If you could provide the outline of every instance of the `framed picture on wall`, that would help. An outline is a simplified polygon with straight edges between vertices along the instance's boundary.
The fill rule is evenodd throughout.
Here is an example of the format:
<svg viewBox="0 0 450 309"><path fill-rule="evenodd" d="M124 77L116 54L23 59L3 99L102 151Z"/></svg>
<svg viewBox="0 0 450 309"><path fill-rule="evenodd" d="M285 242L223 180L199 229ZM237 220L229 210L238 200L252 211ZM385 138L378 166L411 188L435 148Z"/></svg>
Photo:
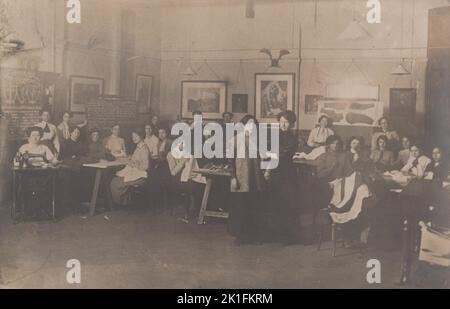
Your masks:
<svg viewBox="0 0 450 309"><path fill-rule="evenodd" d="M84 76L71 76L70 79L69 106L69 111L76 113L85 113L86 109L86 105L91 99L95 99L103 94L104 90L104 79L100 78Z"/></svg>
<svg viewBox="0 0 450 309"><path fill-rule="evenodd" d="M240 113L247 114L248 112L248 94L232 94L232 113Z"/></svg>
<svg viewBox="0 0 450 309"><path fill-rule="evenodd" d="M192 112L197 110L203 112L203 119L219 119L222 117L222 113L226 111L227 91L227 83L224 81L182 81L181 106L181 118L192 118Z"/></svg>
<svg viewBox="0 0 450 309"><path fill-rule="evenodd" d="M281 111L290 110L294 110L294 102L295 92L294 87L295 77L295 73L255 73L255 117L262 122L271 122L276 121L276 117Z"/></svg>
<svg viewBox="0 0 450 309"><path fill-rule="evenodd" d="M390 88L390 94L389 105L390 117L397 119L401 119L414 120L416 115L416 88Z"/></svg>
<svg viewBox="0 0 450 309"><path fill-rule="evenodd" d="M318 101L324 98L323 97L322 95L305 95L305 114L317 114L318 110Z"/></svg>
<svg viewBox="0 0 450 309"><path fill-rule="evenodd" d="M153 77L149 75L137 74L135 82L135 99L137 103L138 111L140 113L149 113L151 109L152 89L152 81Z"/></svg>

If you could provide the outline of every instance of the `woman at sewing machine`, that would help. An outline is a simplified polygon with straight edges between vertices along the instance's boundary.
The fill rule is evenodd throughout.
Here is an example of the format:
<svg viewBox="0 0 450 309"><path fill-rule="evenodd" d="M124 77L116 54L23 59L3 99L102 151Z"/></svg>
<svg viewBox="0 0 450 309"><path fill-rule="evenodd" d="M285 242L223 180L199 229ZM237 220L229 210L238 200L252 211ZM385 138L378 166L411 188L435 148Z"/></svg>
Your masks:
<svg viewBox="0 0 450 309"><path fill-rule="evenodd" d="M24 160L24 164L28 165L37 166L44 166L49 163L54 165L58 163L58 161L56 157L50 149L45 145L40 143L41 139L43 135L43 129L35 126L28 129L27 131L28 139L28 143L21 146L18 151Z"/></svg>

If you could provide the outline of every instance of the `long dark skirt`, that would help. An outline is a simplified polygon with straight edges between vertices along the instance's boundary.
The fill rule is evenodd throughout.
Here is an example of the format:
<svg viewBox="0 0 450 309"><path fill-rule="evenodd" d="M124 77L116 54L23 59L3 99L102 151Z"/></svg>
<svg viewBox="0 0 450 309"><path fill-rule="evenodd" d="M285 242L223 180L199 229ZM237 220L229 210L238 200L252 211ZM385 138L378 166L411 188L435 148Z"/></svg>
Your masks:
<svg viewBox="0 0 450 309"><path fill-rule="evenodd" d="M262 220L261 216L262 210L261 192L233 192L231 195L232 202L230 209L230 214L228 224L228 231L230 235L235 236L238 241L247 242L253 242L261 240L262 228Z"/></svg>

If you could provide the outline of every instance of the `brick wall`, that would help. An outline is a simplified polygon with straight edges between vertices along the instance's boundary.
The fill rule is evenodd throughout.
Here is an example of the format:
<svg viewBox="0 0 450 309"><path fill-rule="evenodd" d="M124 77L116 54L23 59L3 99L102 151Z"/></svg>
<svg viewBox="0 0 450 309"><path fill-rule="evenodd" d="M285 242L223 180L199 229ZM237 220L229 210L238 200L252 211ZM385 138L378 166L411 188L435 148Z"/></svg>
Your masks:
<svg viewBox="0 0 450 309"><path fill-rule="evenodd" d="M133 101L128 101L108 99L95 99L97 100L92 100L87 103L87 116L88 124L90 128L96 127L102 129L107 129L116 124L125 125L138 124L137 103Z"/></svg>

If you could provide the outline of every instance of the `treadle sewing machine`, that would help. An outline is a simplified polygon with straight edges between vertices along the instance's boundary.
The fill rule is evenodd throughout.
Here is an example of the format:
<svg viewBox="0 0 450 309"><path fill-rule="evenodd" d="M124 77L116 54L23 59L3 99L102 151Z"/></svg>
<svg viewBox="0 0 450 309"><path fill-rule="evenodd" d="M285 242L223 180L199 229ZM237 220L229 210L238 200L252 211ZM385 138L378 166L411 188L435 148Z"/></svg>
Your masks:
<svg viewBox="0 0 450 309"><path fill-rule="evenodd" d="M62 171L67 168L63 165L57 166L50 164L44 155L39 155L26 153L24 154L18 154L14 159L14 164L12 169L13 175L13 201L11 209L11 217L16 224L19 220L30 219L40 219L50 216L54 219L56 218L56 187L57 179Z"/></svg>

